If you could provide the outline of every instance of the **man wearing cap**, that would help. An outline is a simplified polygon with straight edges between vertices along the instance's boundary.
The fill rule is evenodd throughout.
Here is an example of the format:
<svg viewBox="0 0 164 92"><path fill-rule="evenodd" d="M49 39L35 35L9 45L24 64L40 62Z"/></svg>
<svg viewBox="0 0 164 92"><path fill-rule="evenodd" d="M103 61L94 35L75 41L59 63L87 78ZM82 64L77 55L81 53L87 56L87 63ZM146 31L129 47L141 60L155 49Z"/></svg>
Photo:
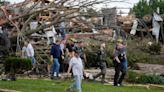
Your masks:
<svg viewBox="0 0 164 92"><path fill-rule="evenodd" d="M122 84L122 82L126 74L127 70L127 64L126 51L126 47L123 43L122 39L118 39L117 42L114 52L114 61L115 69L114 82L114 86L121 86ZM120 72L122 72L121 76L120 73Z"/></svg>

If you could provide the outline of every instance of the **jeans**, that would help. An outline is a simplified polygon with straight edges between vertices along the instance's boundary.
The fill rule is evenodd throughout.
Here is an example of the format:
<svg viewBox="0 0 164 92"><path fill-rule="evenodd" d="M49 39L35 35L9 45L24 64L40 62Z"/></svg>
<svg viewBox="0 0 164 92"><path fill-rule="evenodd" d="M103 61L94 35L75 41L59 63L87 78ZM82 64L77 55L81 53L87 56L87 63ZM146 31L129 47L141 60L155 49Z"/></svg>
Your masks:
<svg viewBox="0 0 164 92"><path fill-rule="evenodd" d="M128 62L125 58L125 61L121 62L122 66L123 66L123 70L126 71L128 70Z"/></svg>
<svg viewBox="0 0 164 92"><path fill-rule="evenodd" d="M36 61L34 57L31 57L32 61L32 65L35 65L36 63Z"/></svg>
<svg viewBox="0 0 164 92"><path fill-rule="evenodd" d="M36 61L34 56L30 57L27 58L31 59L31 64L34 65L36 64Z"/></svg>
<svg viewBox="0 0 164 92"><path fill-rule="evenodd" d="M115 70L114 81L114 85L121 84L122 84L122 82L125 76L127 71L127 67L128 65L127 60L122 61L121 63L117 63L117 61L114 62L116 62L115 65ZM120 72L122 72L121 74L120 76Z"/></svg>
<svg viewBox="0 0 164 92"><path fill-rule="evenodd" d="M82 77L84 76L80 75L76 75L75 77L74 75L74 83L69 87L71 88L75 88L76 87L78 92L82 92L81 84L82 82Z"/></svg>
<svg viewBox="0 0 164 92"><path fill-rule="evenodd" d="M53 76L55 71L56 72L56 76L58 76L59 72L60 66L58 59L59 58L54 58L53 67L52 74Z"/></svg>

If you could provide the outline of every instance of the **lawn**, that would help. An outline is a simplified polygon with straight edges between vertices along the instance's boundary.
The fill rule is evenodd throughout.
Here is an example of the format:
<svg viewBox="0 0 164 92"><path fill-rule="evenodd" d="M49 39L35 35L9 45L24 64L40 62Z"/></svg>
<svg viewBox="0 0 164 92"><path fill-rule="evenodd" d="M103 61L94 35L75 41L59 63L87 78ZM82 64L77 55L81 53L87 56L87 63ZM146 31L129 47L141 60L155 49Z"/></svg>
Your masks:
<svg viewBox="0 0 164 92"><path fill-rule="evenodd" d="M34 80L30 79L19 79L16 81L0 81L0 88L5 89L10 89L19 91L24 92L66 92L64 91L71 83L71 81L48 80L38 79ZM142 87L125 87L127 86L121 87L116 87L109 85L104 85L100 83L95 82L91 82L83 81L82 87L83 91L84 92L164 92L164 89L154 88L146 89L148 88Z"/></svg>

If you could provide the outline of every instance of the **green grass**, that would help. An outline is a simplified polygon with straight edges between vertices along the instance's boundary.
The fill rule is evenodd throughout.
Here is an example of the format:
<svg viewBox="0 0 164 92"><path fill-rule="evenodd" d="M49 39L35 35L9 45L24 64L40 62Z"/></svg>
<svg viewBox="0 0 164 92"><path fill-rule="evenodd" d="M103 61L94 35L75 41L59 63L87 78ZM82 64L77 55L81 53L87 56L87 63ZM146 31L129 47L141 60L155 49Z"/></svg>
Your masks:
<svg viewBox="0 0 164 92"><path fill-rule="evenodd" d="M65 92L64 90L69 87L69 85L73 82L71 81L62 81L50 80L36 79L38 80L26 79L19 79L16 81L0 81L0 88L5 89L10 89L19 91L24 92ZM121 87L116 87L108 85L103 85L100 83L95 82L91 82L83 81L82 87L83 91L84 92L164 92L164 89L154 88L146 89L148 88L142 87L125 87L127 86Z"/></svg>

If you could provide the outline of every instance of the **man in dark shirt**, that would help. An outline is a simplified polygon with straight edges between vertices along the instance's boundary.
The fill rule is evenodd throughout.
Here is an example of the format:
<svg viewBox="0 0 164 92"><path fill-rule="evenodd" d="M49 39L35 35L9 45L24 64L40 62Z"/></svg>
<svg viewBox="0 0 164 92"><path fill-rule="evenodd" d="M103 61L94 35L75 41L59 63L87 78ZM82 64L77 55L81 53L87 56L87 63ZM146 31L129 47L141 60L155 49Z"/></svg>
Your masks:
<svg viewBox="0 0 164 92"><path fill-rule="evenodd" d="M101 72L94 76L93 75L94 79L95 79L101 76L102 76L101 82L104 83L105 82L105 78L107 67L106 57L107 55L106 56L105 45L106 47L105 43L102 43L100 47L100 49L98 53L98 64L101 70Z"/></svg>
<svg viewBox="0 0 164 92"><path fill-rule="evenodd" d="M58 41L57 39L55 44L54 42L51 48L51 61L53 61L53 65L52 76L57 77L59 76L59 70L60 68L59 59L62 53L61 48L60 50L60 46L59 43L60 45L59 40Z"/></svg>
<svg viewBox="0 0 164 92"><path fill-rule="evenodd" d="M66 44L66 48L67 48L69 53L71 53L72 52L75 45L75 43L73 41L69 40L68 41Z"/></svg>

